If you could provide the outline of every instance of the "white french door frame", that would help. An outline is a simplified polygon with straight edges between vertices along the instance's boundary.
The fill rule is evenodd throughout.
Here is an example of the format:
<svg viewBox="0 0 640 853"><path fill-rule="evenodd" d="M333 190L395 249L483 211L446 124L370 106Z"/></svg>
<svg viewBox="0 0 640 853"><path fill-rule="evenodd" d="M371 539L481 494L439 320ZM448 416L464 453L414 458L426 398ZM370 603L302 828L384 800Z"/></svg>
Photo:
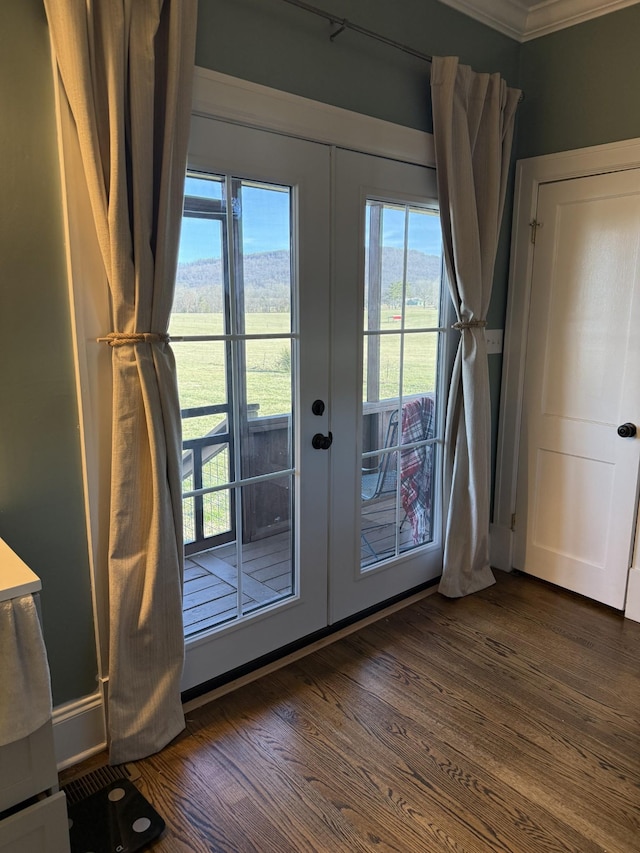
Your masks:
<svg viewBox="0 0 640 853"><path fill-rule="evenodd" d="M281 133L285 135L423 166L435 167L434 135L372 117L246 81L196 66L194 74L192 105L192 114L241 124L250 127Z"/></svg>
<svg viewBox="0 0 640 853"><path fill-rule="evenodd" d="M539 188L542 184L607 173L640 168L640 138L531 158L517 162L507 313L505 331L494 501L494 519L491 528L491 565L506 571L511 571L515 541L515 528L522 521L515 518L519 447L534 249L531 239L531 223L536 221ZM628 582L625 616L640 622L640 518L637 514L635 544Z"/></svg>
<svg viewBox="0 0 640 853"><path fill-rule="evenodd" d="M323 145L333 152L338 148L379 157L412 167L432 168L436 165L432 135L251 83L204 69L195 68L192 113L193 117L216 121ZM183 685L186 689L196 683L194 673L202 668L195 661L206 660L209 635L189 640ZM442 543L440 535L431 550L441 554ZM199 160L190 153L189 162L197 168ZM330 272L332 293L336 270L332 268ZM436 511L436 524L441 525L440 512ZM407 562L411 555L406 555L400 562ZM446 352L440 355L446 361Z"/></svg>

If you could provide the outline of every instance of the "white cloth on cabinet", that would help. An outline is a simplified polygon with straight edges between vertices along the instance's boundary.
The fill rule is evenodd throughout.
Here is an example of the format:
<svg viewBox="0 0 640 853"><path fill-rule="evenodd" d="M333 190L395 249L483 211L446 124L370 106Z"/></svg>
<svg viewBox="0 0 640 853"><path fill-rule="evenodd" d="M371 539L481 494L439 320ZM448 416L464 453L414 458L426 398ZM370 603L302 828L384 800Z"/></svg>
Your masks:
<svg viewBox="0 0 640 853"><path fill-rule="evenodd" d="M45 724L52 714L52 704L49 668L40 624L33 596L26 595L0 602L0 746L26 737Z"/></svg>

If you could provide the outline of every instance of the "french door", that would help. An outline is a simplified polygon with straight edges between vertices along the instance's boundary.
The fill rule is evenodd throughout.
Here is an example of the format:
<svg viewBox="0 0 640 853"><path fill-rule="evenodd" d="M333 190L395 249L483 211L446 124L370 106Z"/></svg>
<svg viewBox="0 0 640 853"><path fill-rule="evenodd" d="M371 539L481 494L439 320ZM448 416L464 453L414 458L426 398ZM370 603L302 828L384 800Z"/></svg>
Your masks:
<svg viewBox="0 0 640 853"><path fill-rule="evenodd" d="M183 689L205 682L326 625L327 508L328 454L313 451L310 438L327 417L312 415L313 400L328 398L329 310L327 295L329 276L329 150L319 145L202 118L193 117L178 277L170 331L176 356L184 435L183 482L185 529L185 627L187 650Z"/></svg>
<svg viewBox="0 0 640 853"><path fill-rule="evenodd" d="M334 442L331 491L330 618L334 623L440 575L442 566L440 476L443 418L440 401L447 399L443 384L448 376L443 308L441 239L434 170L340 149L335 155L335 199L334 218L335 282L332 309L332 346L333 430L340 440Z"/></svg>
<svg viewBox="0 0 640 853"><path fill-rule="evenodd" d="M170 332L176 356L183 426L183 498L185 525L185 634L188 650L182 688L187 690L437 576L441 567L439 496L441 441L439 395L442 358L440 239L432 171L335 149L329 146L195 116L192 125L178 276Z"/></svg>

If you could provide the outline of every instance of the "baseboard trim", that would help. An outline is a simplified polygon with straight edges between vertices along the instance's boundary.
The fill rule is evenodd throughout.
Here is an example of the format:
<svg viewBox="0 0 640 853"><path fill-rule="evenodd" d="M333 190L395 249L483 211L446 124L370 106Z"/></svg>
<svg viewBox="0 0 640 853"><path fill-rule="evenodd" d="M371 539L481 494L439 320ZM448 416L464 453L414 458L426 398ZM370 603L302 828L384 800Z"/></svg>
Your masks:
<svg viewBox="0 0 640 853"><path fill-rule="evenodd" d="M56 707L53 711L53 720L54 742L57 766L59 771L76 764L106 748L106 731L104 707L102 693L98 692Z"/></svg>
<svg viewBox="0 0 640 853"><path fill-rule="evenodd" d="M512 571L512 557L511 553L512 543L512 532L510 528L501 525L491 524L489 544L490 552L490 565L495 568L508 572Z"/></svg>
<svg viewBox="0 0 640 853"><path fill-rule="evenodd" d="M626 602L624 617L640 623L640 568L631 568L629 574Z"/></svg>
<svg viewBox="0 0 640 853"><path fill-rule="evenodd" d="M58 772L79 763L106 749L106 734L105 707L102 694L99 692L57 707L53 711L54 745ZM364 627L437 592L437 586L431 586L337 631L305 647L223 686L184 703L183 708L186 713L284 666L359 630Z"/></svg>

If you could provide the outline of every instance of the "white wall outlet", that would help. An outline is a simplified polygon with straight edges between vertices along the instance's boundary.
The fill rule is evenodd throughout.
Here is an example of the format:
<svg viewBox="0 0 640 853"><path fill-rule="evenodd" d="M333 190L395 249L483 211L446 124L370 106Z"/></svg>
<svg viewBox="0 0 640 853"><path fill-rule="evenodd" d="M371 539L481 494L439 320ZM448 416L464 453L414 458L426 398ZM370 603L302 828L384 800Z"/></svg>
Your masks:
<svg viewBox="0 0 640 853"><path fill-rule="evenodd" d="M485 329L485 337L487 348L487 354L497 354L502 353L503 347L503 329Z"/></svg>

